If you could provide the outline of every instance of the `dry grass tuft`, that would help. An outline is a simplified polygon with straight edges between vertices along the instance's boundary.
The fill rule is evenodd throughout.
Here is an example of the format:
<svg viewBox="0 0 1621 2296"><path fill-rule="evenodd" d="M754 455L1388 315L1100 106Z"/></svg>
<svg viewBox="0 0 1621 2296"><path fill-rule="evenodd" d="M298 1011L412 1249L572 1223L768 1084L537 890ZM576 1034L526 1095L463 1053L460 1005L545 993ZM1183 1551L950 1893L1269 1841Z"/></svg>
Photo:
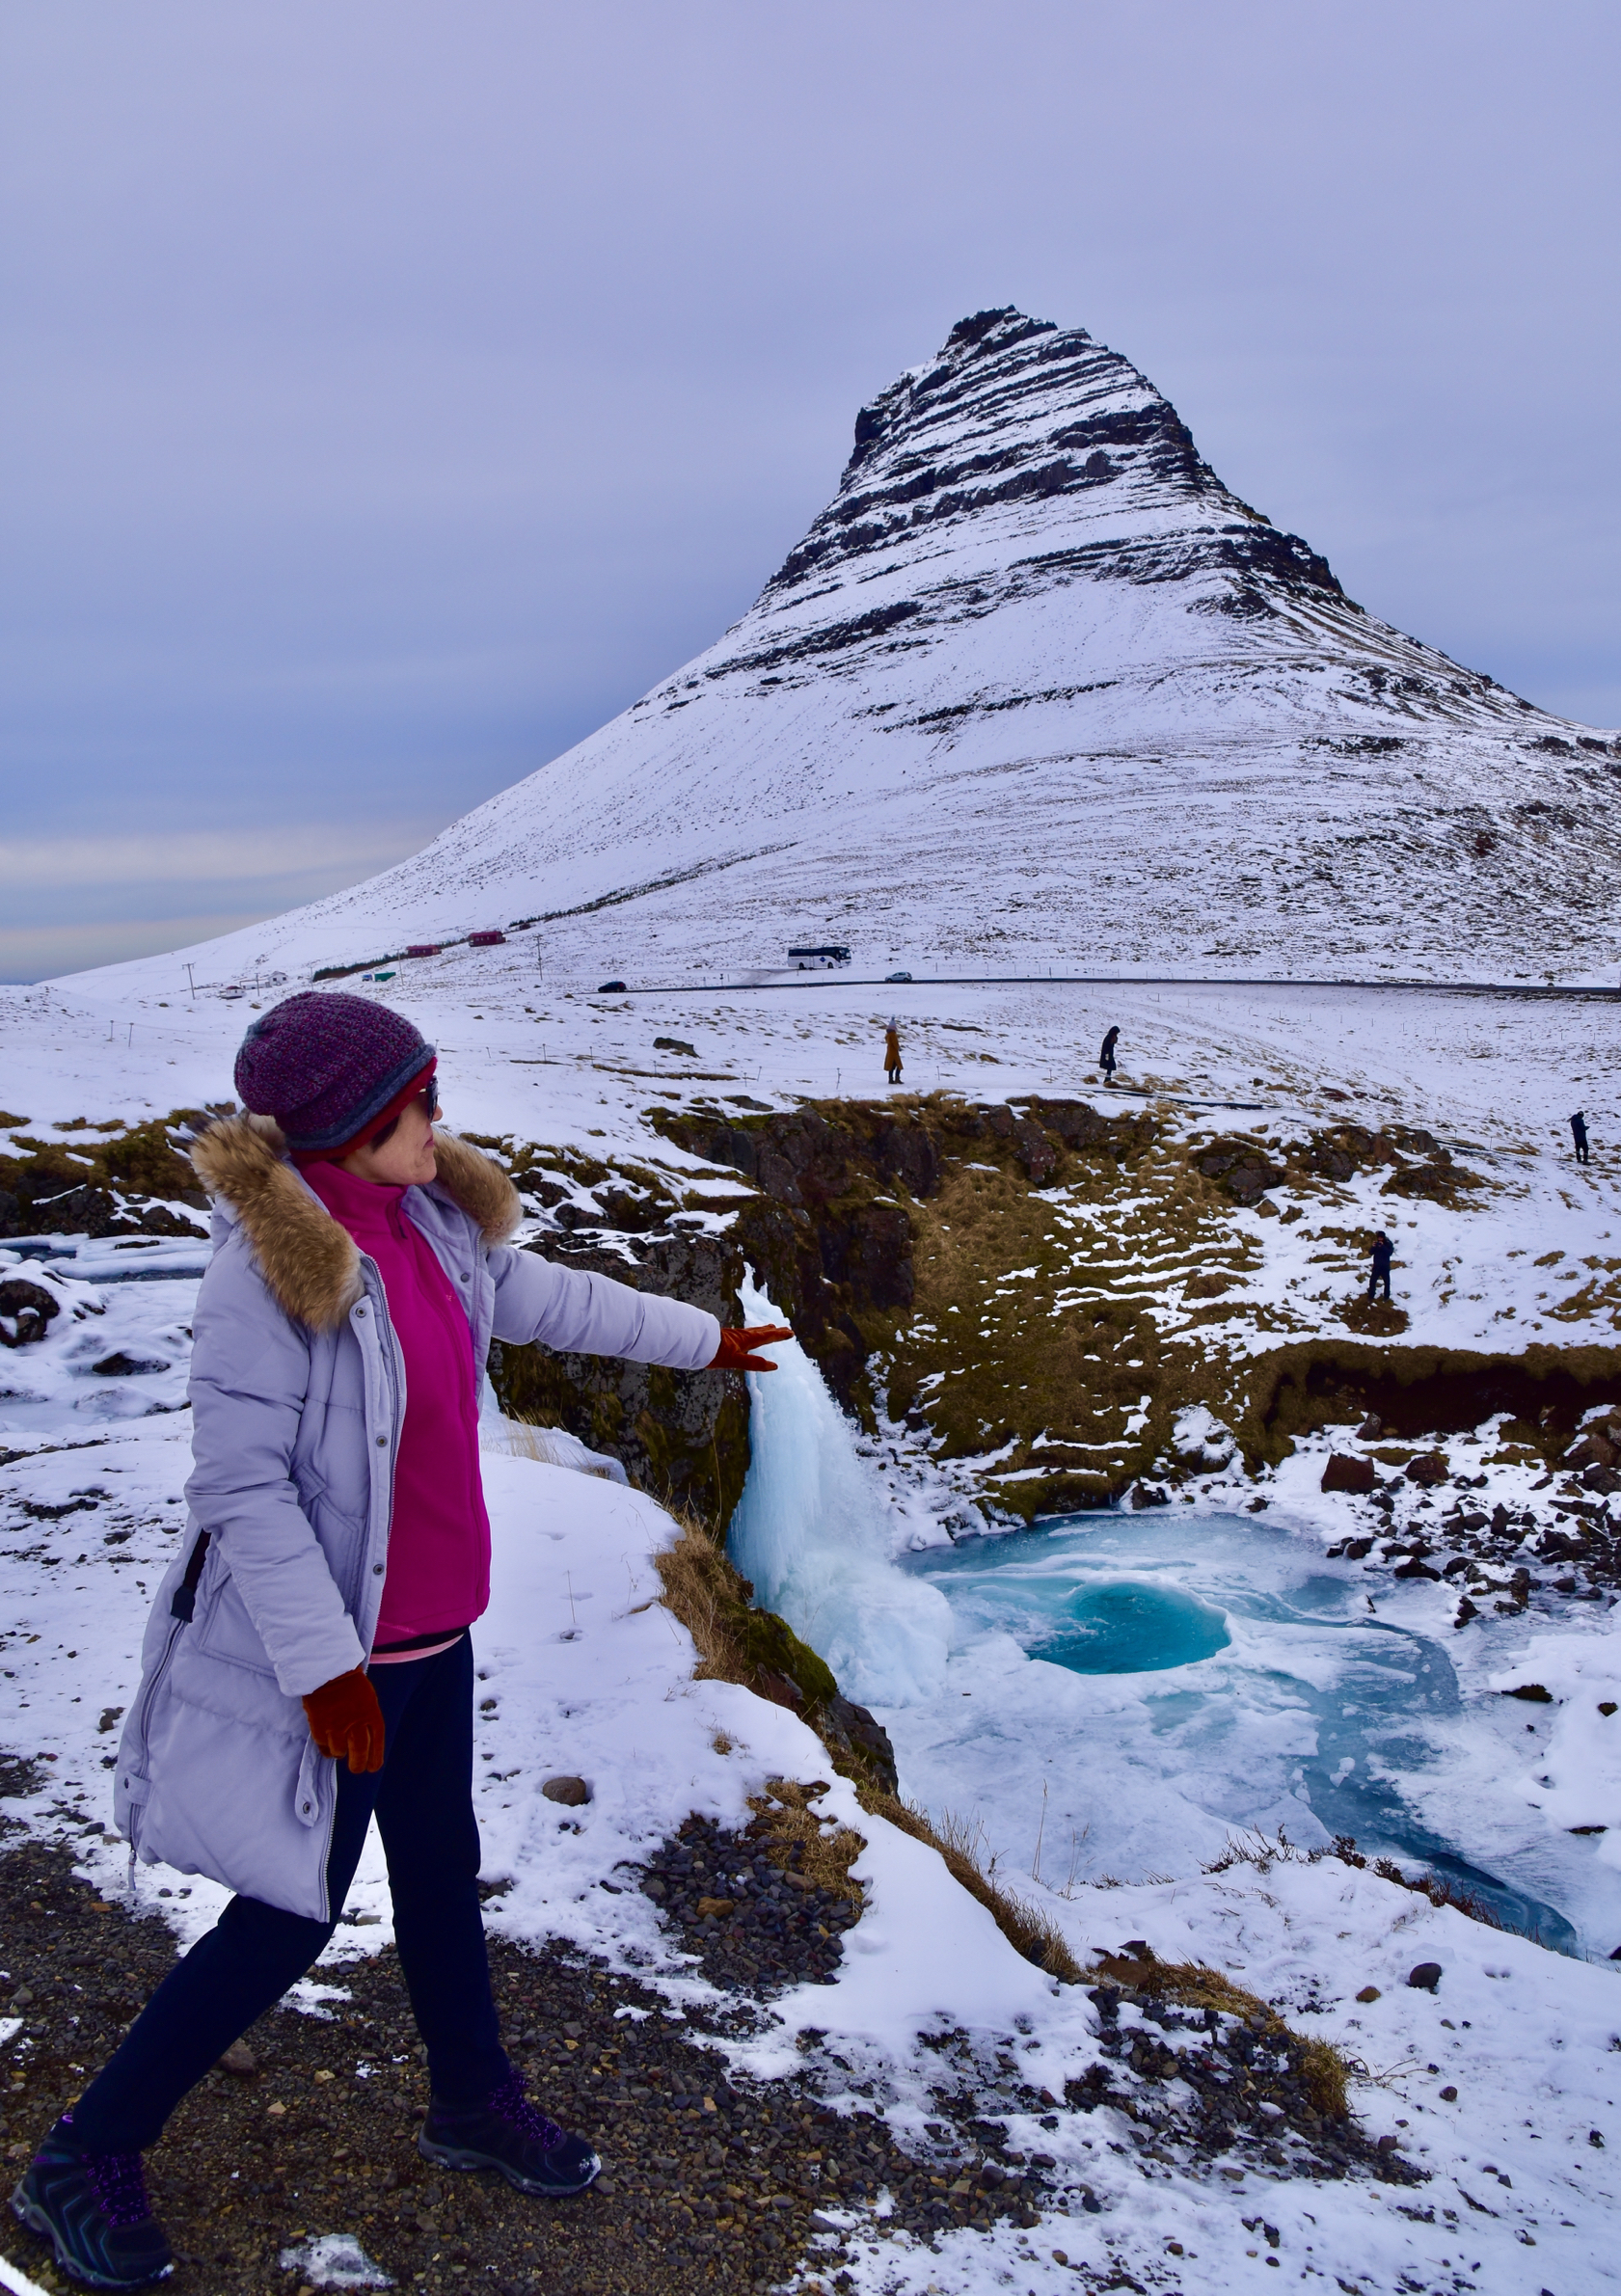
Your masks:
<svg viewBox="0 0 1621 2296"><path fill-rule="evenodd" d="M774 1861L785 1871L795 1870L815 1885L860 1906L864 1900L861 1885L851 1878L850 1868L867 1845L860 1833L824 1818L809 1805L827 1790L827 1781L799 1782L783 1779L770 1779L766 1796L749 1797L749 1806L768 1840Z"/></svg>
<svg viewBox="0 0 1621 2296"><path fill-rule="evenodd" d="M1309 2094L1314 2107L1325 2119L1342 2120L1350 2118L1348 2087L1351 2069L1345 2058L1334 2045L1319 2038L1293 2036L1299 2046L1300 2060Z"/></svg>
<svg viewBox="0 0 1621 2296"><path fill-rule="evenodd" d="M977 1855L978 1832L948 1813L938 1821L895 1795L858 1788L863 1807L887 1820L901 1830L935 1849L955 1879L990 1913L1001 1932L1023 1958L1065 1983L1078 1983L1084 1974L1058 1926L1042 1911L1006 1890L982 1868Z"/></svg>
<svg viewBox="0 0 1621 2296"><path fill-rule="evenodd" d="M675 1514L681 1531L677 1541L655 1555L665 1606L688 1629L700 1655L694 1678L725 1680L749 1685L753 1671L736 1631L735 1614L743 1599L738 1576L701 1524L689 1514Z"/></svg>
<svg viewBox="0 0 1621 2296"><path fill-rule="evenodd" d="M566 1466L570 1464L559 1447L549 1441L549 1434L554 1431L547 1423L532 1419L502 1417L502 1443L509 1455L554 1466ZM607 1468L588 1467L578 1471L600 1479L611 1480Z"/></svg>
<svg viewBox="0 0 1621 2296"><path fill-rule="evenodd" d="M1260 2032L1286 2039L1296 2056L1314 2109L1326 2118L1343 2119L1349 2116L1348 2086L1351 2068L1339 2051L1327 2040L1295 2033L1269 2004L1207 1964L1169 1962L1124 1955L1101 1954L1090 1975L1185 2007L1209 2010L1239 2018Z"/></svg>
<svg viewBox="0 0 1621 2296"><path fill-rule="evenodd" d="M1221 1856L1201 1868L1207 1876L1227 1871L1235 1864L1250 1864L1264 1876L1275 1862L1315 1864L1331 1856L1356 1869L1368 1870L1417 1895L1422 1895L1436 1907L1449 1906L1484 1926L1508 1933L1525 1934L1540 1942L1537 1930L1514 1931L1488 1903L1439 1875L1421 1873L1411 1877L1391 1859L1381 1856L1370 1859L1358 1850L1355 1837L1337 1835L1333 1844L1303 1850L1289 1842L1282 1826L1275 1837L1258 1831L1245 1838L1229 1837Z"/></svg>

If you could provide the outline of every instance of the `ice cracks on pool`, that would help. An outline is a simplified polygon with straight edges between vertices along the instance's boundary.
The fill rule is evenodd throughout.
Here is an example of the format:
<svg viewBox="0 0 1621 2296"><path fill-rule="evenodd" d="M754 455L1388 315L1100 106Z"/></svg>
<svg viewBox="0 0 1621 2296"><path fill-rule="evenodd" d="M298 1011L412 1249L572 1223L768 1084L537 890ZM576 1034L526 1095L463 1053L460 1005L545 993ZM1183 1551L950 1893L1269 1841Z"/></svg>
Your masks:
<svg viewBox="0 0 1621 2296"><path fill-rule="evenodd" d="M914 1709L887 1716L909 1789L928 1802L1023 1801L1019 1772L1038 1763L1056 1793L1069 1787L1082 1880L1094 1861L1117 1872L1197 1849L1202 1857L1242 1828L1285 1829L1303 1849L1353 1834L1365 1853L1420 1861L1489 1904L1499 1919L1570 1951L1576 1932L1534 1888L1539 1873L1485 1872L1419 1812L1440 1802L1434 1774L1464 1701L1446 1650L1424 1634L1369 1615L1359 1577L1286 1532L1235 1517L1144 1521L1110 1514L1064 1518L1036 1529L905 1558L902 1567L948 1598L959 1668L929 1717ZM1094 1695L1065 1693L1046 1668L1094 1678ZM977 1707L957 1704L969 1685Z"/></svg>

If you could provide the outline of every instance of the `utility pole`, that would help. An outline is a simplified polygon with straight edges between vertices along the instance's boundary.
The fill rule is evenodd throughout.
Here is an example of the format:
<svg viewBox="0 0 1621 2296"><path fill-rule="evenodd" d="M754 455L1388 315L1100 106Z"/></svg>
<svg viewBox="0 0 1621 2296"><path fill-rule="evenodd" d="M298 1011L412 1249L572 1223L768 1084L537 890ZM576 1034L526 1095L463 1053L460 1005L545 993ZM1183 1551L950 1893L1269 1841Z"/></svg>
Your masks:
<svg viewBox="0 0 1621 2296"><path fill-rule="evenodd" d="M194 968L192 962L188 961L184 964L188 974L188 982L193 1001L195 1001L195 990Z"/></svg>

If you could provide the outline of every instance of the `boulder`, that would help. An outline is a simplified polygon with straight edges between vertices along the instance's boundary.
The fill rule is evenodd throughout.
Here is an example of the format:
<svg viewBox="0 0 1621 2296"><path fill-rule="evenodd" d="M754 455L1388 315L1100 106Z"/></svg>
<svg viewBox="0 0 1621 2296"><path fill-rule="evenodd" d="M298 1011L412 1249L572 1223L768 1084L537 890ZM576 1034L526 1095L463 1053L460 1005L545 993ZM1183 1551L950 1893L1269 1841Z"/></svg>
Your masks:
<svg viewBox="0 0 1621 2296"><path fill-rule="evenodd" d="M110 1192L88 1185L78 1185L49 1196L32 1196L27 1202L24 1217L25 1231L34 1234L86 1234L95 1239L109 1232L119 1215L119 1205Z"/></svg>
<svg viewBox="0 0 1621 2296"><path fill-rule="evenodd" d="M838 1693L824 1703L818 1717L818 1729L832 1751L857 1754L863 1757L879 1782L889 1793L898 1793L898 1768L891 1739L883 1727L867 1709Z"/></svg>
<svg viewBox="0 0 1621 2296"><path fill-rule="evenodd" d="M1227 1138L1213 1141L1196 1153L1197 1168L1208 1178L1219 1181L1232 1200L1245 1208L1256 1206L1269 1188L1280 1183L1285 1175L1282 1168L1272 1163L1262 1146L1250 1140Z"/></svg>
<svg viewBox="0 0 1621 2296"><path fill-rule="evenodd" d="M1341 1492L1359 1495L1369 1495L1376 1487L1377 1477L1372 1460L1332 1452L1325 1464L1320 1488L1325 1493Z"/></svg>
<svg viewBox="0 0 1621 2296"><path fill-rule="evenodd" d="M139 1231L145 1234L170 1238L207 1240L209 1230L195 1220L185 1219L163 1204L145 1204L140 1207L136 1215Z"/></svg>
<svg viewBox="0 0 1621 2296"><path fill-rule="evenodd" d="M1034 1104L1041 1121L1070 1148L1091 1148L1109 1137L1109 1121L1087 1103L1070 1100L1041 1100Z"/></svg>
<svg viewBox="0 0 1621 2296"><path fill-rule="evenodd" d="M1444 1972L1441 1964L1433 1961L1425 1961L1416 1965L1410 1972L1406 1982L1409 1987L1436 1992Z"/></svg>
<svg viewBox="0 0 1621 2296"><path fill-rule="evenodd" d="M1445 1455L1432 1450L1410 1460L1405 1470L1407 1479L1416 1484L1432 1488L1444 1485L1449 1478L1449 1471Z"/></svg>
<svg viewBox="0 0 1621 2296"><path fill-rule="evenodd" d="M10 1278L0 1283L0 1343L11 1348L25 1345L43 1337L49 1321L61 1312L61 1303L55 1294L39 1284L22 1278Z"/></svg>
<svg viewBox="0 0 1621 2296"><path fill-rule="evenodd" d="M584 1780L579 1776L563 1774L552 1777L544 1782L541 1790L544 1796L553 1802L571 1807L579 1807L589 1803L592 1798L590 1789Z"/></svg>

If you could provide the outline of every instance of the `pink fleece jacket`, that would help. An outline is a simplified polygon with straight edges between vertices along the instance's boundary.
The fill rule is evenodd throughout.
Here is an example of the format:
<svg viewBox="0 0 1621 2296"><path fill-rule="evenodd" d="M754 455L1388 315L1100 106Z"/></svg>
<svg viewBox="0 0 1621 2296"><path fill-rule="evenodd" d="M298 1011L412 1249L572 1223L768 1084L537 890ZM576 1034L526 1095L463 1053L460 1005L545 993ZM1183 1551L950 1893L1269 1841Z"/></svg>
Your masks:
<svg viewBox="0 0 1621 2296"><path fill-rule="evenodd" d="M380 1270L392 1324L406 1364L406 1407L397 1454L389 1558L373 1648L466 1629L483 1613L489 1602L491 1540L481 1483L472 1337L468 1319L433 1250L400 1209L405 1189L364 1181L328 1161L308 1166L303 1177Z"/></svg>

